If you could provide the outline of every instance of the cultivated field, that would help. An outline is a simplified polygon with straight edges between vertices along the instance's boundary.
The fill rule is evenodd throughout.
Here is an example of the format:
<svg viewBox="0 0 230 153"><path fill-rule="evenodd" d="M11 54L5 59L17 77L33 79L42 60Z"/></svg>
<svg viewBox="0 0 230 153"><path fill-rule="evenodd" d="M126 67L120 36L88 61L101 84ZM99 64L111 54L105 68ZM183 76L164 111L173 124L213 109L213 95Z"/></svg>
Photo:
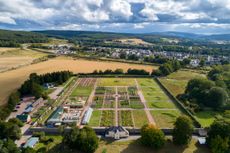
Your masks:
<svg viewBox="0 0 230 153"><path fill-rule="evenodd" d="M9 94L16 89L28 78L29 74L33 73L44 74L42 73L52 72L56 71L69 70L75 73L86 73L93 72L95 69L100 70L112 69L113 70L120 68L126 70L130 68L143 69L147 70L147 71L151 72L154 67L152 66L140 65L134 64L130 64L114 62L113 62L92 61L80 59L74 60L71 58L62 57L58 57L58 58L53 59L43 62L19 68L19 69L14 70L2 73L0 73L0 87L5 87L0 89L0 104L5 104L6 101Z"/></svg>
<svg viewBox="0 0 230 153"><path fill-rule="evenodd" d="M153 45L150 43L146 42L141 39L133 38L129 38L131 39L118 39L113 41L120 42L123 44L126 44L131 45L129 44L134 45Z"/></svg>
<svg viewBox="0 0 230 153"><path fill-rule="evenodd" d="M17 68L23 66L28 65L34 61L36 59L47 55L47 54L31 50L28 49L26 50L18 48L0 48L0 72L15 68Z"/></svg>

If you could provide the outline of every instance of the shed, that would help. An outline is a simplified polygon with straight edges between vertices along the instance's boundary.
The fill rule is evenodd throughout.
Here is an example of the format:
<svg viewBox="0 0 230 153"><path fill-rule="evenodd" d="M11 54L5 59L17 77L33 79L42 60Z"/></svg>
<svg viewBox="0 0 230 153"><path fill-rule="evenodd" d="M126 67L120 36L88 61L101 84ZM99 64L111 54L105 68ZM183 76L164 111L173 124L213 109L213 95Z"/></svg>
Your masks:
<svg viewBox="0 0 230 153"><path fill-rule="evenodd" d="M29 139L25 144L23 147L25 148L29 147L32 148L39 142L39 138L37 137L33 137L29 138Z"/></svg>

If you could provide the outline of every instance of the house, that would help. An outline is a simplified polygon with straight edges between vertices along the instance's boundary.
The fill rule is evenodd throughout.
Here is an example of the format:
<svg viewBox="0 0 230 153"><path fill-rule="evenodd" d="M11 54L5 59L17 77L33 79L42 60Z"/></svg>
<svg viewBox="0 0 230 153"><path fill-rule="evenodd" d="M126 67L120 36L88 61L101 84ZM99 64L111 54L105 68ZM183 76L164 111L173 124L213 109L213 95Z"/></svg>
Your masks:
<svg viewBox="0 0 230 153"><path fill-rule="evenodd" d="M200 60L198 59L193 59L190 61L190 65L193 67L198 67L200 63Z"/></svg>
<svg viewBox="0 0 230 153"><path fill-rule="evenodd" d="M28 139L28 140L23 147L23 148L27 148L27 147L31 148L35 148L33 147L39 142L39 138L37 137L32 137Z"/></svg>
<svg viewBox="0 0 230 153"><path fill-rule="evenodd" d="M121 138L125 138L129 136L129 133L124 127L120 126L113 126L109 127L107 130L106 128L105 137L110 138L116 139L116 140Z"/></svg>
<svg viewBox="0 0 230 153"><path fill-rule="evenodd" d="M17 115L16 118L17 118L23 122L27 123L31 121L31 119L30 115L26 114L20 114L22 115Z"/></svg>

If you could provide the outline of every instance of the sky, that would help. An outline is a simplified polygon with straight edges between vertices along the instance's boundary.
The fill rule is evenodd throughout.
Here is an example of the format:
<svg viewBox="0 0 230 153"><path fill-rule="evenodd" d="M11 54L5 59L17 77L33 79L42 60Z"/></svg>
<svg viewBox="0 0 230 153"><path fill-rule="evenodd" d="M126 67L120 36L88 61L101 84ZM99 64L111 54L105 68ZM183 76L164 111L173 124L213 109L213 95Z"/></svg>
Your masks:
<svg viewBox="0 0 230 153"><path fill-rule="evenodd" d="M130 33L144 33L157 32L172 31L205 34L223 34L230 33L230 0L0 0L0 29L25 30L29 31L34 30L74 30L97 31L123 32Z"/></svg>

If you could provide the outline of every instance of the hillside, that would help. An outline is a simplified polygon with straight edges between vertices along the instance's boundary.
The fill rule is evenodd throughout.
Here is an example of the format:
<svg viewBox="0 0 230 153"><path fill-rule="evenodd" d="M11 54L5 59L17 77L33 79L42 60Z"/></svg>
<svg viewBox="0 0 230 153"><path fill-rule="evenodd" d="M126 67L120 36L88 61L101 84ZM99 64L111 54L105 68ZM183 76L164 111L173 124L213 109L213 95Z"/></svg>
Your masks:
<svg viewBox="0 0 230 153"><path fill-rule="evenodd" d="M17 47L20 45L18 44L27 43L38 43L47 42L49 38L42 34L32 32L20 31L14 31L4 30L0 30L0 47Z"/></svg>

